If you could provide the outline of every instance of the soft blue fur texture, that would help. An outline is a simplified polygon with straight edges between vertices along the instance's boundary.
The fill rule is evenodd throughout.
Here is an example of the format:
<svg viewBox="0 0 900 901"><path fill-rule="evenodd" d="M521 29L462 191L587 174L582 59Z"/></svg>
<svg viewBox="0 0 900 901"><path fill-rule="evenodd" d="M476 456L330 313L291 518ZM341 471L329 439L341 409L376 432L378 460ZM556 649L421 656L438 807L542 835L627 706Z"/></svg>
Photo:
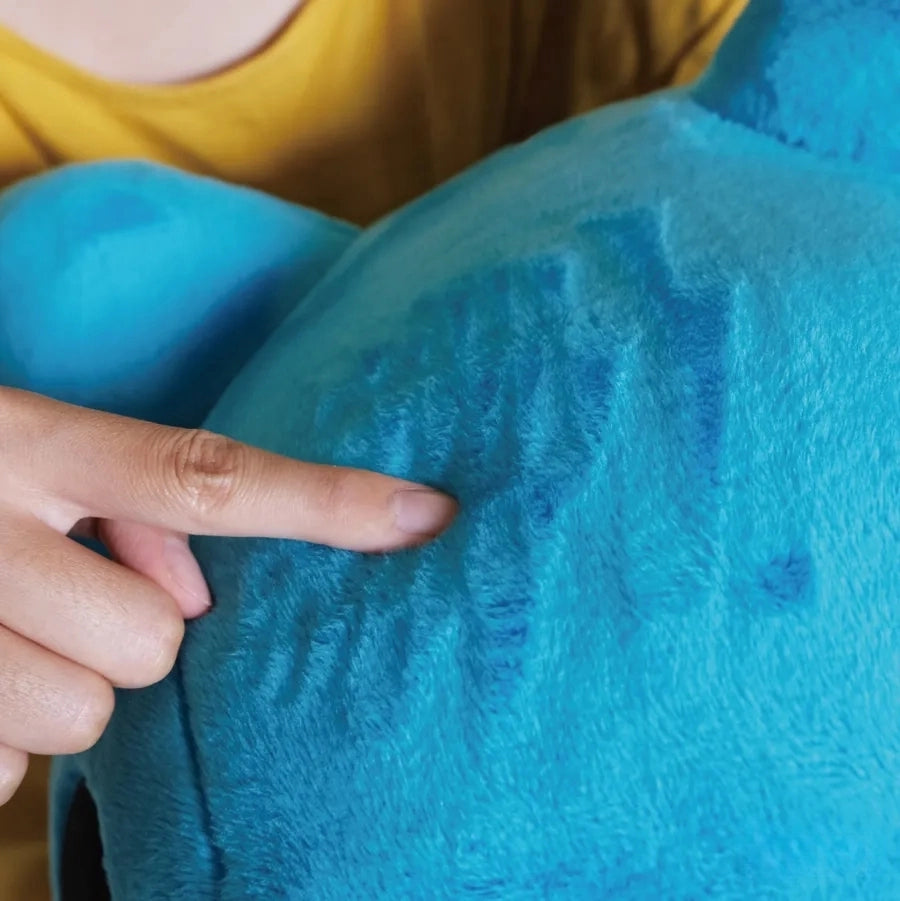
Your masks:
<svg viewBox="0 0 900 901"><path fill-rule="evenodd" d="M198 425L249 356L352 241L358 229L306 210L171 170L123 162L61 169L47 176L25 181L0 196L0 332L4 351L0 358L0 384L28 388L72 402L178 425Z"/></svg>
<svg viewBox="0 0 900 901"><path fill-rule="evenodd" d="M97 802L114 899L497 899L900 898L900 168L897 155L900 114L900 2L755 0L699 85L594 113L501 154L362 235L307 295L237 377L208 420L209 427L296 457L376 468L450 489L462 502L458 524L432 547L391 557L361 556L282 541L196 541L218 605L191 628L174 674L152 690L122 694L109 731L93 751L59 763L54 812L59 834L73 785L84 776ZM221 262L251 271L272 240L296 255L299 283L319 278L303 248L333 225L287 226L284 206L258 198L219 215L237 194L209 185L177 215L199 226L184 253L210 260L223 232L234 236ZM123 231L149 201L155 176L115 171L91 185L103 210L107 191ZM109 296L89 279L159 255L153 244L119 258L119 227L98 237L62 234L105 262L84 277L85 302ZM148 346L141 297L166 268L156 264L116 326L123 362ZM66 371L80 400L106 404L111 386L84 357ZM122 366L134 411L159 394L156 371ZM36 295L50 328L66 314L66 298L54 287ZM166 382L173 409L193 409L194 376ZM206 314L185 304L171 352ZM189 298L198 272L187 266L169 288ZM45 246L43 279L58 279ZM242 258L240 234L260 238Z"/></svg>

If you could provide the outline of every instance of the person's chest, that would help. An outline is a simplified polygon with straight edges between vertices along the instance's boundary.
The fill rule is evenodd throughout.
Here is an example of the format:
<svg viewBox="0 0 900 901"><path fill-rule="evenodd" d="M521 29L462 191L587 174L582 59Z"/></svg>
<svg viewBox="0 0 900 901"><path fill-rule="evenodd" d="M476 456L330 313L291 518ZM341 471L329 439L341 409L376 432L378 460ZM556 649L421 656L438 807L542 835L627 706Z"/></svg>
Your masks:
<svg viewBox="0 0 900 901"><path fill-rule="evenodd" d="M97 76L120 82L165 84L195 80L231 66L260 49L277 34L305 0L119 0L0 0L0 24L37 46Z"/></svg>

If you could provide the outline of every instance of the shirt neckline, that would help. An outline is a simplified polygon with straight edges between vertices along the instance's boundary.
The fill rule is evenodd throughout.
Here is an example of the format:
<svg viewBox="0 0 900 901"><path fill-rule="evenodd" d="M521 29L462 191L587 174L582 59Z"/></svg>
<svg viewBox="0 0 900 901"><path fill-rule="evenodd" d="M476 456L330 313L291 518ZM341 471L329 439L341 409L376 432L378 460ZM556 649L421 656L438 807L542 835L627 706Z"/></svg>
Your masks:
<svg viewBox="0 0 900 901"><path fill-rule="evenodd" d="M232 90L240 84L256 80L272 69L278 68L283 58L292 48L310 7L314 5L313 0L304 0L267 42L251 54L223 69L188 81L159 84L132 83L103 78L47 50L0 24L0 49L27 64L36 65L62 83L79 86L95 95L101 95L114 101L183 102Z"/></svg>

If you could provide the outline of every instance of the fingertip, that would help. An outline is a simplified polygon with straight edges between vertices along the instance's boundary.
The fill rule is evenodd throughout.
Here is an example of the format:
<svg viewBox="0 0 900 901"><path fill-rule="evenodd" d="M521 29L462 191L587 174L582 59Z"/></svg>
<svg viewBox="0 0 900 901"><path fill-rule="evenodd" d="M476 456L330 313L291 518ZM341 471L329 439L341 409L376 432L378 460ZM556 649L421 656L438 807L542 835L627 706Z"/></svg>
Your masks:
<svg viewBox="0 0 900 901"><path fill-rule="evenodd" d="M148 572L174 600L183 619L195 619L207 612L212 605L208 587L195 557L185 535L170 534L165 536L162 547L162 555L164 566L164 573L160 573L160 577Z"/></svg>
<svg viewBox="0 0 900 901"><path fill-rule="evenodd" d="M179 601L179 606L182 612L183 618L187 621L197 620L202 618L212 611L214 605L211 601L205 604L187 601L183 603Z"/></svg>
<svg viewBox="0 0 900 901"><path fill-rule="evenodd" d="M60 719L61 730L53 739L53 744L29 749L38 753L71 754L80 753L89 749L99 740L110 720L115 706L115 696L112 684L101 675L80 667L77 676L77 684L69 683L73 702L67 712L71 714L68 723L64 718Z"/></svg>
<svg viewBox="0 0 900 901"><path fill-rule="evenodd" d="M437 538L447 530L457 516L459 506L457 501L448 495L425 487L414 487L399 490L393 495L392 502L394 523L400 534L402 546L416 546L425 544Z"/></svg>
<svg viewBox="0 0 900 901"><path fill-rule="evenodd" d="M207 592L204 598L193 594L186 594L175 599L184 620L189 621L201 618L212 610L212 602Z"/></svg>
<svg viewBox="0 0 900 901"><path fill-rule="evenodd" d="M13 796L23 781L28 767L28 755L23 752L0 744L0 806L6 804Z"/></svg>
<svg viewBox="0 0 900 901"><path fill-rule="evenodd" d="M174 600L182 619L192 619L202 615L210 609L211 601L208 587L198 564L191 551L186 535L161 528L138 523L106 520L101 523L100 534L116 561L152 581Z"/></svg>
<svg viewBox="0 0 900 901"><path fill-rule="evenodd" d="M169 588L184 618L189 620L197 618L208 612L213 604L208 586L199 565L185 542L173 539L166 544L166 559L170 583Z"/></svg>

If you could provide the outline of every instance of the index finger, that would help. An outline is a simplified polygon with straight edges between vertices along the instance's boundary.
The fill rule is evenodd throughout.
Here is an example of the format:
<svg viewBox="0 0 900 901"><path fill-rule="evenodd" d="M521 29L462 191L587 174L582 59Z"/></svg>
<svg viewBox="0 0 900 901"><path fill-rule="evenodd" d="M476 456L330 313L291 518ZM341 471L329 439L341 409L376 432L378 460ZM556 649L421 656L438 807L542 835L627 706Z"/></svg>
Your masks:
<svg viewBox="0 0 900 901"><path fill-rule="evenodd" d="M27 460L30 483L77 507L75 519L92 516L108 519L123 519L192 534L291 538L360 551L386 551L423 543L438 535L450 524L457 510L452 498L418 484L363 470L306 463L263 451L207 431L172 428L68 405L18 392L33 400L26 413L33 437L39 438Z"/></svg>

